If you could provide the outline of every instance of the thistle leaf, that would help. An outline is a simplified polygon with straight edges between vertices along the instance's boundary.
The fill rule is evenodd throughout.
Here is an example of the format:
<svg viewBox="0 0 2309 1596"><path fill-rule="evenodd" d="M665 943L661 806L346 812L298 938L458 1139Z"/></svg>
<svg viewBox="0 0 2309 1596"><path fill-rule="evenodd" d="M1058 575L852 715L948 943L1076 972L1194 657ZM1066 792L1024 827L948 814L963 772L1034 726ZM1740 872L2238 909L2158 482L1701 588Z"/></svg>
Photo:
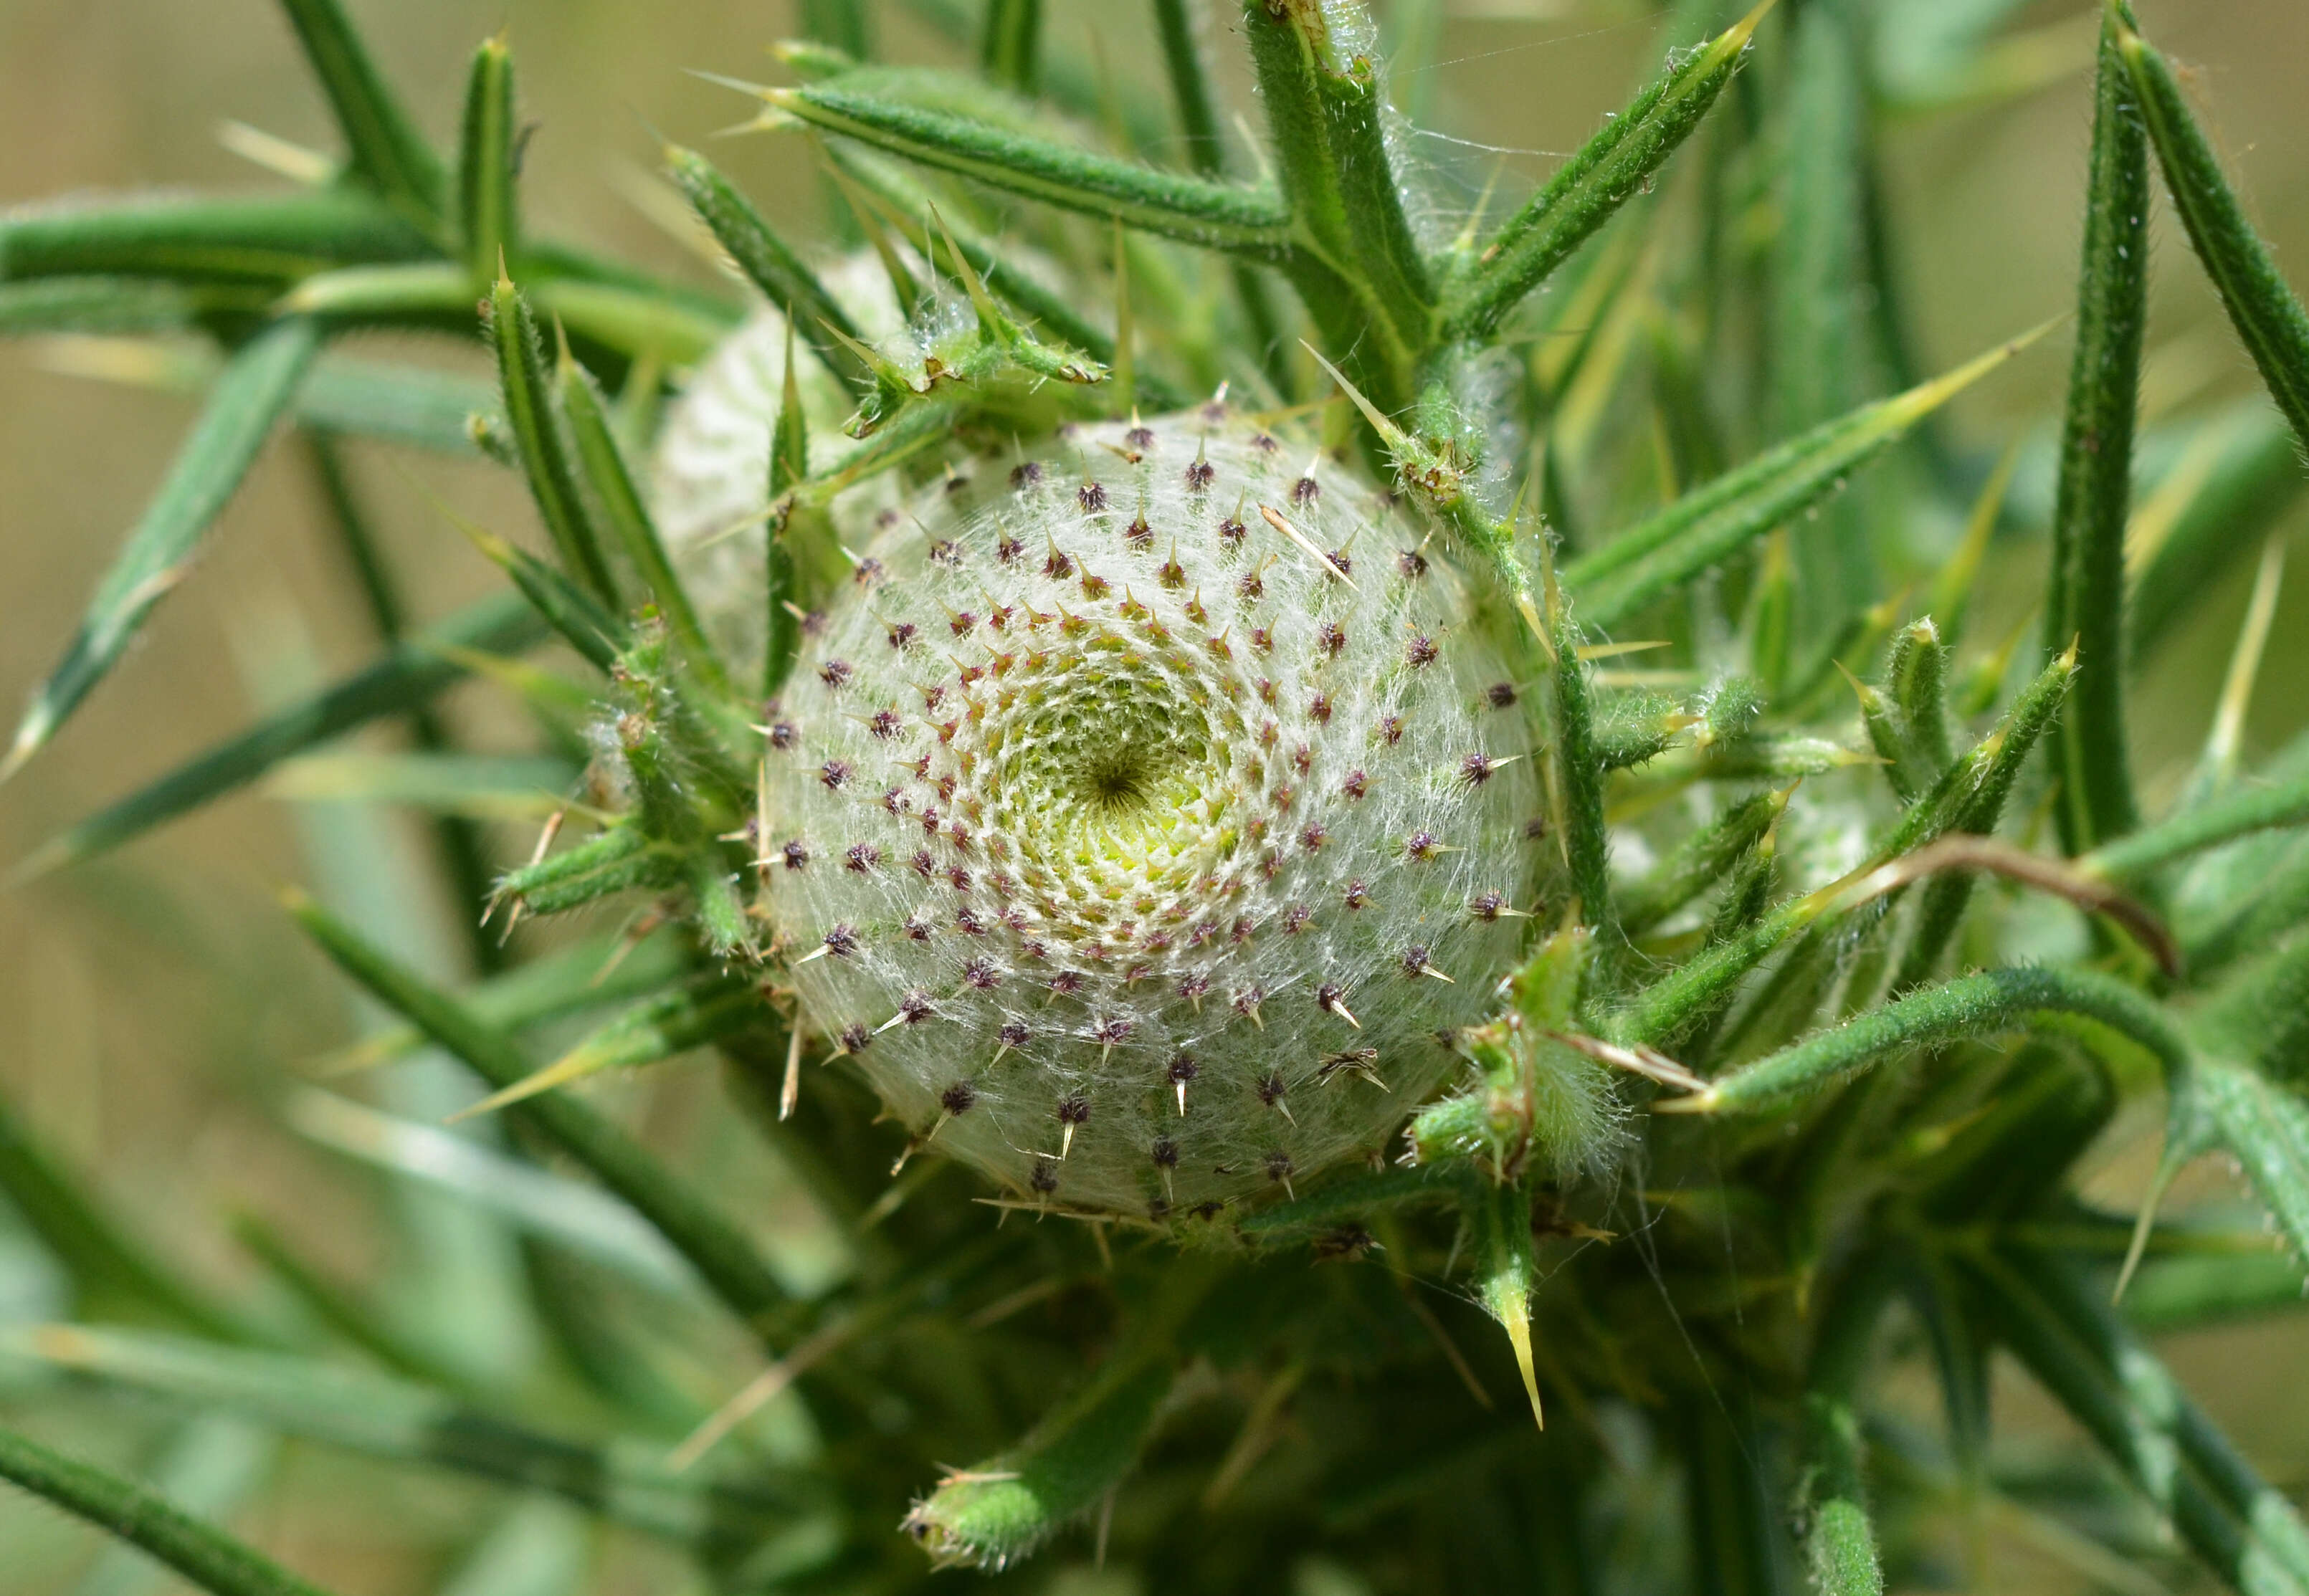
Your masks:
<svg viewBox="0 0 2309 1596"><path fill-rule="evenodd" d="M1775 0L1766 0L1730 29L1657 80L1587 142L1484 247L1476 268L1449 291L1441 314L1443 334L1449 341L1480 340L1493 332L1505 316L1635 194L1699 123L1737 69L1751 37Z"/></svg>
<svg viewBox="0 0 2309 1596"><path fill-rule="evenodd" d="M1864 338L1866 168L1871 158L1858 22L1841 6L1804 6L1791 18L1783 158L1776 197L1780 213L1770 275L1769 406L1773 436L1792 437L1846 413L1865 394L1880 390ZM1841 495L1837 502L1790 526L1797 646L1806 651L1833 636L1848 617L1866 610L1881 595L1867 502Z"/></svg>
<svg viewBox="0 0 2309 1596"><path fill-rule="evenodd" d="M577 772L571 765L551 758L514 758L440 752L386 754L354 753L307 755L278 766L264 789L267 797L284 800L372 803L405 806L437 814L487 820L541 820L568 805L563 793L575 784Z"/></svg>
<svg viewBox="0 0 2309 1596"><path fill-rule="evenodd" d="M976 1465L952 1472L908 1514L904 1527L941 1563L974 1565L996 1570L1033 1549L1055 1531L1095 1505L1134 1464L1174 1383L1174 1373L1167 1359L1150 1356L1112 1359L1084 1390L1063 1401L1014 1448Z"/></svg>
<svg viewBox="0 0 2309 1596"><path fill-rule="evenodd" d="M800 27L805 37L840 48L854 61L862 62L870 57L870 44L866 7L856 0L800 0Z"/></svg>
<svg viewBox="0 0 2309 1596"><path fill-rule="evenodd" d="M523 1103L515 1109L646 1219L689 1263L725 1307L758 1333L765 1329L765 1317L783 1303L785 1294L748 1239L624 1132L572 1097L554 1095ZM532 1073L533 1067L507 1037L475 1019L453 998L421 981L311 901L299 895L290 900L291 912L341 969L499 1091L515 1085Z"/></svg>
<svg viewBox="0 0 2309 1596"><path fill-rule="evenodd" d="M564 441L537 326L523 296L501 271L490 291L488 332L494 349L509 429L541 518L566 569L595 600L616 605L616 589L602 552L601 539L578 487Z"/></svg>
<svg viewBox="0 0 2309 1596"><path fill-rule="evenodd" d="M2168 61L2132 29L2128 5L2109 4L2114 50L2131 77L2133 102L2154 145L2171 195L2201 261L2270 394L2291 425L2299 449L2309 450L2309 314L2287 283L2227 181L2209 141L2189 109Z"/></svg>
<svg viewBox="0 0 2309 1596"><path fill-rule="evenodd" d="M283 6L346 142L350 172L419 229L437 237L445 232L447 177L437 157L415 127L336 0L283 0Z"/></svg>
<svg viewBox="0 0 2309 1596"><path fill-rule="evenodd" d="M2132 1336L2060 1258L2008 1248L1966 1256L1964 1266L1990 1306L1998 1331L2031 1373L2099 1443L2128 1482L2215 1572L2239 1592L2293 1596L2309 1590L2309 1533L2284 1496L2260 1480L2150 1350Z"/></svg>
<svg viewBox="0 0 2309 1596"><path fill-rule="evenodd" d="M287 1097L281 1107L287 1125L312 1143L446 1196L480 1217L497 1221L582 1257L662 1298L694 1298L698 1281L679 1255L628 1205L599 1188L556 1175L463 1134L378 1110L317 1089L302 1089Z"/></svg>
<svg viewBox="0 0 2309 1596"><path fill-rule="evenodd" d="M2078 331L2063 437L2044 639L2047 658L2075 645L2082 664L2076 698L2054 735L2054 753L2060 782L2055 813L2064 850L2073 856L2133 828L2139 820L2127 759L2123 716L2123 540L2127 522L2147 282L2149 187L2140 110L2117 47L2121 9L2104 17L2078 308Z"/></svg>
<svg viewBox="0 0 2309 1596"><path fill-rule="evenodd" d="M2309 779L2273 786L2240 789L2095 850L2079 861L2081 868L2114 882L2138 882L2168 863L2263 830L2309 824Z"/></svg>
<svg viewBox="0 0 2309 1596"><path fill-rule="evenodd" d="M504 570L538 613L583 658L607 674L613 667L627 628L589 594L558 571L503 539L467 524L462 528L483 556Z"/></svg>
<svg viewBox="0 0 2309 1596"><path fill-rule="evenodd" d="M1813 1587L1822 1596L1881 1596L1884 1582L1863 1479L1864 1442L1854 1392L1866 1366L1870 1340L1889 1296L1893 1279L1878 1259L1864 1258L1822 1316L1803 1404L1805 1470L1801 1490L1803 1549Z"/></svg>
<svg viewBox="0 0 2309 1596"><path fill-rule="evenodd" d="M586 481L644 591L665 616L690 668L709 690L726 694L731 688L718 653L705 633L684 585L671 565L654 524L628 470L593 379L564 350L558 367L558 393Z"/></svg>
<svg viewBox="0 0 2309 1596"><path fill-rule="evenodd" d="M128 198L20 211L0 220L0 283L74 275L125 276L197 284L283 286L310 274L344 265L427 259L432 252L428 239L380 202L359 192L333 189L262 198L217 199Z"/></svg>
<svg viewBox="0 0 2309 1596"><path fill-rule="evenodd" d="M295 412L301 424L323 432L376 439L462 458L476 457L471 424L478 416L503 424L497 394L489 384L473 377L398 363L327 352L315 362L298 392Z"/></svg>
<svg viewBox="0 0 2309 1596"><path fill-rule="evenodd" d="M689 972L690 960L675 936L644 931L625 937L594 936L489 976L454 996L483 1024L509 1034L654 993ZM369 1069L408 1056L424 1045L424 1033L411 1025L389 1025L312 1062L307 1072L310 1076L330 1078Z"/></svg>
<svg viewBox="0 0 2309 1596"><path fill-rule="evenodd" d="M2188 1068L2192 1050L2158 1004L2126 985L2096 972L2043 968L1991 970L1908 995L1718 1078L1701 1093L1660 1106L1673 1112L1749 1112L1773 1107L1865 1067L1920 1047L2023 1028L2037 1014L2075 1015L2104 1025L2149 1051L2176 1077Z"/></svg>
<svg viewBox="0 0 2309 1596"><path fill-rule="evenodd" d="M870 377L843 340L862 341L857 326L809 267L772 231L754 206L718 169L694 151L669 145L664 153L667 173L691 206L746 277L797 326L827 366L858 394L871 389Z"/></svg>
<svg viewBox="0 0 2309 1596"><path fill-rule="evenodd" d="M76 277L28 281L0 286L0 338L48 333L111 334L174 332L190 326L197 309L229 305L231 299L212 290L195 292L174 283L128 277ZM242 309L257 310L266 298L263 289L242 292Z"/></svg>
<svg viewBox="0 0 2309 1596"><path fill-rule="evenodd" d="M2214 1140L2240 1162L2256 1194L2278 1222L2292 1256L2296 1286L2309 1263L2309 1101L2250 1066L2207 1059L2200 1063L2174 1106L2167 1164Z"/></svg>
<svg viewBox="0 0 2309 1596"><path fill-rule="evenodd" d="M454 262L436 261L343 267L303 278L279 303L284 313L312 315L346 325L374 324L464 317L473 298L471 272Z"/></svg>
<svg viewBox="0 0 2309 1596"><path fill-rule="evenodd" d="M641 1440L600 1439L544 1432L421 1385L291 1355L248 1352L154 1334L60 1325L38 1328L12 1338L10 1350L117 1385L251 1418L286 1433L398 1463L444 1469L558 1494L618 1522L683 1544L710 1545L716 1537L757 1537L804 1503L773 1480L718 1480L709 1474L679 1475L664 1464L661 1447ZM233 1592L306 1592L310 1586L231 1587Z"/></svg>
<svg viewBox="0 0 2309 1596"><path fill-rule="evenodd" d="M2260 548L2272 526L2299 500L2309 481L2302 466L2302 447L2281 415L2267 405L2256 403L2205 425L2218 431L2218 452L2199 485L2145 552L2128 547L2130 600L2124 624L2131 669L2142 669L2177 624L2193 613L2192 606L2209 583ZM2135 514L2132 540L2157 497L2153 495Z"/></svg>
<svg viewBox="0 0 2309 1596"><path fill-rule="evenodd" d="M476 52L470 70L460 141L458 222L464 262L472 281L485 283L501 274L506 262L518 251L516 185L516 138L513 65L505 35L486 40Z"/></svg>
<svg viewBox="0 0 2309 1596"><path fill-rule="evenodd" d="M320 329L308 319L290 317L261 333L234 357L208 396L207 405L152 500L101 582L62 660L36 693L0 768L2 781L38 751L119 659L154 606L186 575L200 539L233 496L292 395L321 342Z"/></svg>
<svg viewBox="0 0 2309 1596"><path fill-rule="evenodd" d="M1349 55L1319 7L1243 7L1241 24L1248 42L1269 129L1269 143L1295 235L1306 239L1359 311L1361 339L1333 337L1333 348L1392 374L1384 388L1392 409L1413 392L1412 367L1430 342L1436 289L1406 217L1386 144L1386 104L1378 72L1367 56ZM1378 344L1376 352L1363 353L1358 341Z"/></svg>
<svg viewBox="0 0 2309 1596"><path fill-rule="evenodd" d="M1905 393L1870 404L1777 446L1699 489L1562 568L1561 580L1589 629L1607 634L1769 531L1794 518L1839 491L1846 480L1921 419L2042 335L2039 329Z"/></svg>
<svg viewBox="0 0 2309 1596"><path fill-rule="evenodd" d="M285 1570L251 1549L134 1483L43 1446L11 1430L0 1429L0 1476L54 1505L122 1538L216 1596L327 1596L324 1591Z"/></svg>
<svg viewBox="0 0 2309 1596"><path fill-rule="evenodd" d="M514 653L540 641L546 628L517 595L502 593L392 649L381 661L300 703L286 707L53 839L21 862L6 877L13 884L95 857L249 783L291 756L373 720L421 708L467 671L442 651L451 648Z"/></svg>
<svg viewBox="0 0 2309 1596"><path fill-rule="evenodd" d="M1269 260L1288 252L1289 213L1279 198L1269 193L1163 172L1141 164L1065 146L1036 135L830 82L766 91L769 105L805 123L1000 189L1190 243Z"/></svg>
<svg viewBox="0 0 2309 1596"><path fill-rule="evenodd" d="M762 1018L761 996L748 983L723 983L713 988L663 993L638 1005L601 1027L554 1062L475 1105L458 1117L493 1112L543 1092L568 1085L604 1071L635 1068L659 1062L735 1033Z"/></svg>
<svg viewBox="0 0 2309 1596"><path fill-rule="evenodd" d="M1030 99L1038 88L1042 25L1042 0L987 0L981 42L981 64L993 82Z"/></svg>
<svg viewBox="0 0 2309 1596"><path fill-rule="evenodd" d="M191 1284L177 1278L152 1252L122 1229L80 1180L37 1143L4 1101L0 1101L0 1191L83 1291L101 1293L201 1333L226 1340L247 1339L250 1330Z"/></svg>

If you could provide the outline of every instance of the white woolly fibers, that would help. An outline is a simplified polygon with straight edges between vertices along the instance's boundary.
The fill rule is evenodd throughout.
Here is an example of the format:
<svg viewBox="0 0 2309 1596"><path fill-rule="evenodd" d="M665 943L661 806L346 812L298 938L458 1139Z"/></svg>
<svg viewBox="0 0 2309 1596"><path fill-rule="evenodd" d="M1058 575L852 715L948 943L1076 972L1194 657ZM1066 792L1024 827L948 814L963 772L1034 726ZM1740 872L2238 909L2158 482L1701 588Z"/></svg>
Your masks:
<svg viewBox="0 0 2309 1596"><path fill-rule="evenodd" d="M1342 466L1216 405L1154 421L1078 428L1044 456L941 487L885 523L804 649L771 729L766 799L769 901L809 1026L838 1042L914 1135L1054 1207L1139 1213L1200 1209L1272 1190L1341 1159L1378 1154L1400 1121L1456 1067L1447 1032L1481 1017L1517 924L1498 912L1525 891L1524 824L1538 808L1526 729L1454 574L1403 517Z"/></svg>

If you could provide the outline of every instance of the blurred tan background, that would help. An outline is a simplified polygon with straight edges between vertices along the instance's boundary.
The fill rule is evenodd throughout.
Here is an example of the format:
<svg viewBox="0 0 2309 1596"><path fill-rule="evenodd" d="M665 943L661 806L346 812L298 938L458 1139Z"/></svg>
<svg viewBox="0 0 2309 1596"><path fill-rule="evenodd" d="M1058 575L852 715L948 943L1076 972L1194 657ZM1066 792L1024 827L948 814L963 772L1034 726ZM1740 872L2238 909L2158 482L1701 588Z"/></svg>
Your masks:
<svg viewBox="0 0 2309 1596"><path fill-rule="evenodd" d="M0 1090L164 1245L228 1279L241 1272L213 1216L290 1192L316 1235L337 1217L357 1249L359 1219L316 1154L298 1152L250 1109L246 1088L341 1033L342 996L285 927L269 893L300 867L289 812L246 794L96 867L0 898ZM510 22L533 139L523 183L536 224L679 272L703 273L627 197L655 150L650 128L690 143L747 115L747 102L688 69L769 78L763 44L793 27L783 0L348 0L426 126L447 134L472 44ZM216 125L229 116L293 141L332 147L325 114L269 0L0 0L0 203L82 189L264 186L272 180L219 146ZM229 635L298 615L319 669L334 675L370 646L350 575L312 526L317 499L299 457L276 449L212 536L202 567L51 749L0 793L0 867L60 826L233 729L251 713L250 670ZM1925 367L1938 368L2066 308L2073 276L2088 114L2088 5L2068 0L2025 10L2065 72L2010 103L1923 114L1898 124L1890 154L1913 324ZM8 716L56 656L91 586L161 472L191 412L187 401L56 374L36 348L0 344L0 710ZM1510 191L1576 144L1660 53L1654 8L1572 0L1463 0L1451 6L1423 97L1443 133L1508 150ZM2232 167L2297 289L2309 289L2309 7L2299 0L2139 0L2145 27L2191 64ZM2309 1333L2293 1321L2197 1336L2174 1353L2253 1459L2297 1499L2309 1483ZM527 525L498 474L363 453L355 466L424 614L489 585L478 557L425 503L414 479L498 526ZM2139 701L2138 751L2154 791L2201 744L2248 575L2240 570L2165 660ZM2168 217L2160 231L2152 341L2166 367L2211 394L2246 394L2253 383ZM2309 717L2309 546L2300 547L2252 724L2252 749L2263 752ZM2052 410L2066 365L2063 337L1958 413L1959 431L1985 447ZM1116 0L1052 4L1051 47L1079 47L1096 29L1108 63L1150 60L1142 7ZM795 145L755 137L712 149L768 207L817 203ZM947 59L947 47L882 4L884 46L898 58ZM2017 1549L2002 1590L2041 1589L2071 1576ZM0 1504L0 1593L12 1585L5 1504ZM321 1523L295 1531L321 1540L354 1526ZM348 1547L347 1589L370 1588ZM2199 1194L2226 1190L2220 1171L2203 1170Z"/></svg>

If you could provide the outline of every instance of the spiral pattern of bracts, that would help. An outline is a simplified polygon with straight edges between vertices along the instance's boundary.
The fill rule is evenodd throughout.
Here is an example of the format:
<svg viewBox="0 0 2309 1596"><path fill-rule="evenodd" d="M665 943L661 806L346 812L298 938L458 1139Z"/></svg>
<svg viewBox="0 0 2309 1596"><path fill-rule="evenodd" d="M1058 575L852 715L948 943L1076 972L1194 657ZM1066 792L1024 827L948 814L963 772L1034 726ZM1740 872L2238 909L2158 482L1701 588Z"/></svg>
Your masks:
<svg viewBox="0 0 2309 1596"><path fill-rule="evenodd" d="M1379 1154L1401 1118L1456 1067L1450 1031L1483 1016L1493 972L1514 948L1523 824L1539 806L1518 688L1472 620L1462 584L1412 524L1336 462L1215 405L1179 417L1079 428L1045 453L995 463L887 518L821 619L768 726L763 858L770 908L808 1024L835 1042L920 1140L985 1169L1027 1199L1137 1214L1201 1209L1271 1189L1345 1158Z"/></svg>

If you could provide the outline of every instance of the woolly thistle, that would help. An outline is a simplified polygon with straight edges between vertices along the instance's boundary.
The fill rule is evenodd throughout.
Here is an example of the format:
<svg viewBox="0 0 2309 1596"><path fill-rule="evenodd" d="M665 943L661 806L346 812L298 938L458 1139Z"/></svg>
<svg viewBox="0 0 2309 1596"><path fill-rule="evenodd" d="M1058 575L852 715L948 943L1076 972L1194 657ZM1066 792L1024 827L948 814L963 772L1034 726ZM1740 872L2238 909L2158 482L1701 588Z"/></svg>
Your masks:
<svg viewBox="0 0 2309 1596"><path fill-rule="evenodd" d="M2157 1191L2200 1151L2233 1152L2296 1253L2309 1248L2308 931L2309 745L2244 778L2238 748L2283 563L2268 553L2204 758L2148 822L2125 741L2127 674L2299 487L2309 326L2124 0L2104 0L2075 358L2060 450L1979 450L1950 429L1843 498L1844 487L2029 341L2007 341L1935 379L1911 374L1876 164L1920 37L1935 85L2014 91L1994 4L1810 0L1779 21L1678 0L1656 76L1521 204L1488 221L1490 147L1405 138L1366 8L1352 0L1244 0L1231 12L1267 132L1256 152L1227 139L1190 0L1151 0L1171 105L1129 73L1042 56L1038 0L907 0L929 26L975 36L982 77L874 64L862 3L813 0L751 126L812 136L843 245L814 257L698 153L665 150L665 174L731 285L664 282L527 226L509 42L476 50L454 161L420 137L334 0L283 0L344 135L343 161L233 133L298 189L250 200L135 200L0 215L0 331L197 333L221 350L188 444L33 700L0 778L34 758L154 614L277 421L298 431L386 651L57 839L21 876L93 857L359 726L405 719L415 746L284 768L269 790L425 804L474 979L453 991L419 973L398 840L320 848L293 914L340 970L401 1020L333 1063L411 1063L361 1103L342 1066L254 1094L302 1135L386 1169L393 1256L422 1272L347 1288L256 1220L239 1231L269 1290L223 1300L133 1238L1 1109L0 1188L76 1290L78 1324L0 1337L18 1353L382 1459L532 1487L679 1548L716 1591L904 1592L955 1561L999 1571L1079 1522L1120 1589L1785 1590L1799 1556L1829 1596L1944 1582L1950 1502L2026 1512L1985 1444L1990 1350L2009 1350L2094 1435L2153 1522L2119 1551L2184 1545L2253 1593L2309 1591L2309 1532L2185 1397L2140 1333L2296 1298L2298 1261L2095 1206L2071 1177L2129 1094L2169 1111ZM516 588L413 636L339 443L409 442L518 471L544 548L467 528ZM2277 408L2174 432L2136 453L2151 152ZM309 1596L309 1586L138 1487L0 1429L0 1471L229 1596ZM2045 555L2041 651L1967 634L1981 572L2037 534ZM587 1078L711 1048L736 1113L643 1114ZM469 673L514 694L540 729L533 757L477 755L433 700ZM1944 1391L1944 1436L1877 1396L1904 1301ZM480 338L495 384L332 346L367 329ZM457 1589L562 1589L596 1537L571 1529L537 1580L486 1549ZM179 347L108 344L76 366L208 381ZM471 816L538 815L551 817L505 858ZM465 1143L394 1117L498 1113ZM99 1401L74 1383L9 1382L5 1401ZM1481 200L1455 230L1432 160ZM1393 40L1415 55L1435 5L1405 5ZM173 1474L215 1477L197 1428ZM2019 910L1981 872L2067 907Z"/></svg>
<svg viewBox="0 0 2309 1596"><path fill-rule="evenodd" d="M891 512L807 643L770 725L762 808L773 918L790 941L805 1016L852 1057L912 1130L1030 1195L1095 1211L1207 1210L1357 1154L1381 1160L1389 1129L1452 1070L1455 1031L1486 1011L1490 971L1517 943L1536 803L1529 726L1489 631L1498 625L1413 523L1331 459L1215 402L1186 415L1070 429L1061 450L1016 462L975 462L907 513Z"/></svg>

